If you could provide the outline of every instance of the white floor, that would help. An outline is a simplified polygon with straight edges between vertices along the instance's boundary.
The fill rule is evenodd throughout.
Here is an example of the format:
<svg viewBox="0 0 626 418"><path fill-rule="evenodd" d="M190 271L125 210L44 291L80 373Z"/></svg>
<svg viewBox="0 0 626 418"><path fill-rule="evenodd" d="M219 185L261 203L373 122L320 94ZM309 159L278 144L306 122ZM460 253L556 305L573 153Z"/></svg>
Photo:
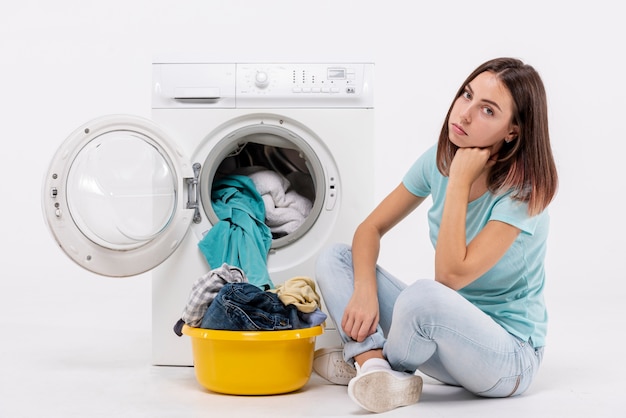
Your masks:
<svg viewBox="0 0 626 418"><path fill-rule="evenodd" d="M64 417L117 417L269 417L284 416L345 417L367 415L347 398L345 387L328 384L314 373L305 388L291 394L261 397L232 396L210 393L197 384L192 367L158 367L150 365L150 332L129 331L127 326L106 329L93 333L87 328L77 329L61 324L30 327L4 320L1 324L0 418ZM623 372L624 366L611 360L620 358L617 346L608 350L598 341L586 338L581 345L559 344L546 354L544 366L533 387L523 396L507 399L484 399L473 397L461 389L443 386L427 380L419 404L384 413L390 417L507 417L611 417L626 416ZM615 324L623 323L623 318L614 318ZM577 341L573 333L570 342Z"/></svg>

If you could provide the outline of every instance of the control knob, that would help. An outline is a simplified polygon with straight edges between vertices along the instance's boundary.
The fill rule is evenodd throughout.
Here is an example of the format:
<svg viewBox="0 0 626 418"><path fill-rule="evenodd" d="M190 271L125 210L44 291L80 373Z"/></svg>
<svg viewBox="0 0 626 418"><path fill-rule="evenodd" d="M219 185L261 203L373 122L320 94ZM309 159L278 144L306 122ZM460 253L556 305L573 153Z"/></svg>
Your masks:
<svg viewBox="0 0 626 418"><path fill-rule="evenodd" d="M257 71L256 75L255 76L255 85L259 88L264 88L268 86L269 84L269 77L267 73L263 71Z"/></svg>

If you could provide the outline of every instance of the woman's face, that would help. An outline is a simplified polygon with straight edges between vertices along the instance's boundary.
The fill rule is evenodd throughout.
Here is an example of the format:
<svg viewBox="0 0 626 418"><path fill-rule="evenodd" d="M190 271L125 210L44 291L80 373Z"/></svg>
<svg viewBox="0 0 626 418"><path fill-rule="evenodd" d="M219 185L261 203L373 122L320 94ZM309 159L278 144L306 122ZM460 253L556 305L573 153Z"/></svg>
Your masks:
<svg viewBox="0 0 626 418"><path fill-rule="evenodd" d="M514 103L509 91L492 72L483 72L476 77L465 87L464 91L453 104L448 123L450 141L459 147L491 148L491 155L497 154L505 139L512 140L517 136L519 128L512 121Z"/></svg>

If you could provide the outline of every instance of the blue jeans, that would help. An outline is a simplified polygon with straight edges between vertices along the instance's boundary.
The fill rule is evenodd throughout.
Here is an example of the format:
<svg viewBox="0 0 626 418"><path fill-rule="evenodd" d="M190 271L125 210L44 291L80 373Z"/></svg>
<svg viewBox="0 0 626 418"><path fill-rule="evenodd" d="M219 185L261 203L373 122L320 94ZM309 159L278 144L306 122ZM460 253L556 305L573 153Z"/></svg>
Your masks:
<svg viewBox="0 0 626 418"><path fill-rule="evenodd" d="M285 306L276 294L262 290L256 286L249 283L226 283L209 306L202 320L201 328L224 330L237 330L260 331L283 330L295 329L308 327L309 325L303 325L299 317L297 308L292 304Z"/></svg>
<svg viewBox="0 0 626 418"><path fill-rule="evenodd" d="M544 347L536 348L509 333L491 318L455 291L433 280L419 280L409 286L377 266L377 280L380 318L377 331L362 342L356 342L346 335L340 327L344 310L353 292L354 279L351 247L338 243L322 252L317 260L316 280L331 318L335 321L344 345L344 357L347 362L354 363L354 356L373 349L383 349L383 354L394 370L413 372L417 370L444 383L463 387L478 396L491 397L507 397L521 394L529 387L540 365Z"/></svg>

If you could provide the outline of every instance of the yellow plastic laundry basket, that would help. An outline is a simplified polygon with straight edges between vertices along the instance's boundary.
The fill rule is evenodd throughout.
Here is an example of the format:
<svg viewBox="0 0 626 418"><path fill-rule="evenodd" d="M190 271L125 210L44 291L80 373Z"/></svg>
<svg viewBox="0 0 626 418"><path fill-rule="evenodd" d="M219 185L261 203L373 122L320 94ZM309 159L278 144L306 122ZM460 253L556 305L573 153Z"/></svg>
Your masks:
<svg viewBox="0 0 626 418"><path fill-rule="evenodd" d="M291 392L301 388L307 383L311 375L315 343L315 337L323 333L323 326L283 331L230 331L195 328L184 325L182 332L191 338L195 372L198 382L206 388L215 392L238 395L267 395Z"/></svg>

